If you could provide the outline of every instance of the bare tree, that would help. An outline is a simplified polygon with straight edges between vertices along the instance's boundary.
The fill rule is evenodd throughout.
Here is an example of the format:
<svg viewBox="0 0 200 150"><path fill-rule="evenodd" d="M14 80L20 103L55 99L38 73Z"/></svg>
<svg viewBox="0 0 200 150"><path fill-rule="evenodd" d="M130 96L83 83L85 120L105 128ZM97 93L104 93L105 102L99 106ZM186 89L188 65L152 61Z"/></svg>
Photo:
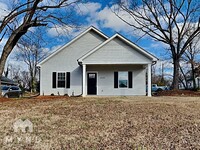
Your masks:
<svg viewBox="0 0 200 150"><path fill-rule="evenodd" d="M161 62L161 66L157 67L159 66L157 65L152 66L152 83L157 84L161 86L170 85L170 83L169 85L170 81L169 77L164 71L166 66L165 66L163 62Z"/></svg>
<svg viewBox="0 0 200 150"><path fill-rule="evenodd" d="M39 27L43 26L50 27L54 27L58 25L58 24L63 25L73 26L74 21L73 12L68 9L71 5L78 1L79 0L56 0L52 1L34 0L22 0L14 1L10 0L8 3L13 7L4 11L7 11L7 15L3 17L0 21L0 42L2 42L2 39L7 39L2 52L0 59L0 78L1 78L7 58L12 51L15 46L18 42L21 37L26 34L31 27Z"/></svg>
<svg viewBox="0 0 200 150"><path fill-rule="evenodd" d="M27 71L21 71L20 73L20 77L18 82L20 82L21 87L24 89L31 88L29 87L30 85L30 79L29 72Z"/></svg>
<svg viewBox="0 0 200 150"><path fill-rule="evenodd" d="M200 8L200 4L199 0L144 0L136 1L138 0L133 1L127 0L119 0L115 1L117 5L114 9L114 13L121 19L131 26L135 29L141 31L146 35L152 38L157 41L162 42L168 45L172 60L173 60L173 89L178 89L179 71L179 65L180 59L194 39L200 32L200 18L199 14Z"/></svg>
<svg viewBox="0 0 200 150"><path fill-rule="evenodd" d="M15 55L16 59L19 61L23 61L28 66L28 70L30 78L30 82L29 80L30 85L29 85L31 92L35 92L36 88L37 79L36 78L37 72L38 74L37 64L48 55L49 51L42 47L46 47L42 44L44 43L42 31L38 30L37 29L34 33L28 34L29 38L24 38L20 39L19 44L17 44L18 50Z"/></svg>
<svg viewBox="0 0 200 150"><path fill-rule="evenodd" d="M198 64L198 57L200 53L200 43L199 45L200 36L199 36L195 38L190 44L187 51L186 50L182 58L186 63L190 64L190 68L191 67L189 70L191 79L192 79L193 85L193 89L196 89L197 88L195 79L196 77L196 71L195 67L196 68Z"/></svg>
<svg viewBox="0 0 200 150"><path fill-rule="evenodd" d="M9 77L16 83L22 87L22 91L24 88L28 89L26 88L31 88L29 87L30 85L30 77L29 72L25 70L22 68L21 67L21 66L13 64L9 64L9 70L8 68L9 72Z"/></svg>
<svg viewBox="0 0 200 150"><path fill-rule="evenodd" d="M20 77L20 73L22 69L21 68L19 65L11 64L9 64L9 77L17 83L19 83Z"/></svg>

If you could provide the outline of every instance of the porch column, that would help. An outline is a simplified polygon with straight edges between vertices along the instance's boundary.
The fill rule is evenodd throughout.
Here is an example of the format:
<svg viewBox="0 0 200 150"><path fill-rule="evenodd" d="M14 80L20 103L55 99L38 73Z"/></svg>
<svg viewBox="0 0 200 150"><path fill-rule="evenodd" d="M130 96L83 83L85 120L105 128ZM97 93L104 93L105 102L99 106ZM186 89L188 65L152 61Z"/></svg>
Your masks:
<svg viewBox="0 0 200 150"><path fill-rule="evenodd" d="M82 69L83 73L82 71L83 75L82 73L83 80L82 83L83 81L82 86L82 96L85 97L86 95L86 65L84 64L82 65Z"/></svg>
<svg viewBox="0 0 200 150"><path fill-rule="evenodd" d="M151 97L151 85L152 87L151 82L151 64L148 64L148 72L147 70L148 74L148 92L147 96L150 97Z"/></svg>

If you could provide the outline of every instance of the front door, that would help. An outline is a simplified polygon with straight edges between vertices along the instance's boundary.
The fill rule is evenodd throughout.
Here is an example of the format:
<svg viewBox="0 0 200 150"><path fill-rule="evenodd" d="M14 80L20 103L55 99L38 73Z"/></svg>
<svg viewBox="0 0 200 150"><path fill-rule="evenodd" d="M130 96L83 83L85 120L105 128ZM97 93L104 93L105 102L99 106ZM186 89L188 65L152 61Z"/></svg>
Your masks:
<svg viewBox="0 0 200 150"><path fill-rule="evenodd" d="M96 95L97 93L97 73L88 73L87 76L87 80L88 78L87 83L87 94L90 95Z"/></svg>

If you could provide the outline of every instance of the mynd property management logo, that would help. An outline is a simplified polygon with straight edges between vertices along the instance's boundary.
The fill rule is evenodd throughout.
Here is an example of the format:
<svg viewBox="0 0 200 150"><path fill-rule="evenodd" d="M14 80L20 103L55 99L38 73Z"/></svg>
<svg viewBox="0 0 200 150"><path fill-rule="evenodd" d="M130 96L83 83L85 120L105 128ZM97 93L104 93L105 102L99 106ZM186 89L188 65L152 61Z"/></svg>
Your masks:
<svg viewBox="0 0 200 150"><path fill-rule="evenodd" d="M21 144L25 145L30 144L39 144L41 142L41 138L33 134L33 123L28 119L17 119L13 124L13 130L14 132L10 134L5 136L3 140L3 145L5 148L10 147L11 147L16 144Z"/></svg>
<svg viewBox="0 0 200 150"><path fill-rule="evenodd" d="M21 131L23 133L29 132L32 133L33 131L33 123L29 120L27 119L23 121L22 119L18 119L18 120L14 122L13 126L14 132L20 132Z"/></svg>

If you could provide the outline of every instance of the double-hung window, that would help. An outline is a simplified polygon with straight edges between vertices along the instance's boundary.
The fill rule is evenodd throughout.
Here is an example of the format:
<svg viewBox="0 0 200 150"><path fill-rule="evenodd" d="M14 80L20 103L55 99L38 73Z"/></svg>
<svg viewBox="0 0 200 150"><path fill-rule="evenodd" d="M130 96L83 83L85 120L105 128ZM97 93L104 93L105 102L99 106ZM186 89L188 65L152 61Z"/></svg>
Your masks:
<svg viewBox="0 0 200 150"><path fill-rule="evenodd" d="M70 88L70 72L53 72L52 75L52 88Z"/></svg>
<svg viewBox="0 0 200 150"><path fill-rule="evenodd" d="M66 77L65 73L58 73L57 83L57 87L60 88L65 88Z"/></svg>

